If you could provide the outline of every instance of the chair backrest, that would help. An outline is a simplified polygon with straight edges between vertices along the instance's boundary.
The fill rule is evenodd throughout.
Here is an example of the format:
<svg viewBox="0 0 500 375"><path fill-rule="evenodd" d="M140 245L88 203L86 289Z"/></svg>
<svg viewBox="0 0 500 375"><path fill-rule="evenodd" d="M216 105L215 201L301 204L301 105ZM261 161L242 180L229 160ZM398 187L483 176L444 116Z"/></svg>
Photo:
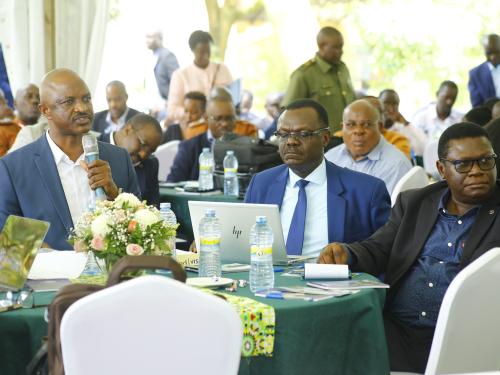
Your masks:
<svg viewBox="0 0 500 375"><path fill-rule="evenodd" d="M441 176L440 176L436 166L436 162L438 159L438 140L432 141L427 144L424 150L423 157L423 162L425 171L430 175L437 180L441 180Z"/></svg>
<svg viewBox="0 0 500 375"><path fill-rule="evenodd" d="M165 181L169 173L171 168L178 149L179 140L174 140L161 145L157 149L154 154L159 161L158 180L161 181Z"/></svg>
<svg viewBox="0 0 500 375"><path fill-rule="evenodd" d="M445 294L438 318L429 358L426 369L425 375L448 374L457 374L492 371L500 369L500 294L498 285L500 280L500 248L494 248L483 255L462 270L451 283Z"/></svg>
<svg viewBox="0 0 500 375"><path fill-rule="evenodd" d="M392 205L394 205L398 196L400 192L410 189L425 187L429 184L429 180L426 173L422 167L418 166L414 166L401 178L395 186L392 193L391 197Z"/></svg>
<svg viewBox="0 0 500 375"><path fill-rule="evenodd" d="M61 324L61 343L65 373L73 375L88 374L214 374L236 374L239 366L243 332L241 321L234 308L220 298L195 289L175 280L160 276L151 276L139 277L102 290L81 299L70 306L63 317Z"/></svg>

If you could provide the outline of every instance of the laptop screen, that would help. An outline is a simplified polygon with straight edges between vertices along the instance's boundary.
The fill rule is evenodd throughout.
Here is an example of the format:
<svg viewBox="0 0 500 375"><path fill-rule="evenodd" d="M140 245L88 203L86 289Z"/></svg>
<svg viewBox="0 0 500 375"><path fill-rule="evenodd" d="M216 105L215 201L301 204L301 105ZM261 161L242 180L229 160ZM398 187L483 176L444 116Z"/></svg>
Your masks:
<svg viewBox="0 0 500 375"><path fill-rule="evenodd" d="M222 229L222 233L220 246L222 263L230 263L235 262L245 264L250 264L250 253L249 236L251 228L255 223L257 216L266 216L268 223L271 227L274 235L273 250L273 261L275 264L286 262L286 251L281 224L279 209L277 205L263 204L255 204L220 202L194 201L188 201L189 208L197 249L199 249L199 222L204 216L206 209L210 208L215 210L216 216L220 221Z"/></svg>
<svg viewBox="0 0 500 375"><path fill-rule="evenodd" d="M4 288L13 290L20 289L24 286L36 254L42 244L50 224L48 222L22 217L10 215L7 219L0 235L0 286Z"/></svg>

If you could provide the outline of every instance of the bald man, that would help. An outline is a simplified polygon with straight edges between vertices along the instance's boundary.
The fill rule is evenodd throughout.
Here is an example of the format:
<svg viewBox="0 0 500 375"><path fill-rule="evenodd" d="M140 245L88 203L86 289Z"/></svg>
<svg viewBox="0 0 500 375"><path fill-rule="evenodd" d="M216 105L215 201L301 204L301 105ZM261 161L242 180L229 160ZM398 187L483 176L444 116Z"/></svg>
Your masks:
<svg viewBox="0 0 500 375"><path fill-rule="evenodd" d="M15 97L14 104L18 121L21 125L33 125L37 123L40 117L40 111L39 107L40 101L40 95L38 85L30 84L18 90Z"/></svg>
<svg viewBox="0 0 500 375"><path fill-rule="evenodd" d="M111 81L106 87L106 98L108 105L108 109L95 114L93 122L92 129L97 132L106 134L118 131L122 128L129 119L140 112L127 106L128 95L124 84L120 81Z"/></svg>
<svg viewBox="0 0 500 375"><path fill-rule="evenodd" d="M316 100L326 108L330 122L329 126L332 133L341 129L342 113L346 106L355 100L355 94L352 85L349 71L345 63L341 61L344 41L341 33L336 29L332 27L324 27L318 32L317 39L318 50L315 57L309 60L292 73L288 87L284 98L281 104L285 106L298 99L303 98L310 98Z"/></svg>
<svg viewBox="0 0 500 375"><path fill-rule="evenodd" d="M484 52L487 60L469 72L469 78L468 87L472 106L475 107L482 105L489 99L495 97L500 98L500 36L496 34L490 34L485 37L483 42Z"/></svg>
<svg viewBox="0 0 500 375"><path fill-rule="evenodd" d="M342 128L342 135L344 143L330 150L325 154L325 158L336 165L374 176L384 181L390 194L399 180L410 170L412 166L409 160L402 152L385 140L380 131L383 126L379 112L366 98L352 103L344 110Z"/></svg>
<svg viewBox="0 0 500 375"><path fill-rule="evenodd" d="M94 198L93 191L99 187L103 188L108 199L113 200L121 190L140 196L137 180L130 157L125 149L99 142L99 159L87 165L84 161L82 138L91 128L93 116L91 97L88 87L76 73L67 69L57 69L48 73L42 80L40 110L48 122L48 131L36 141L0 159L0 229L9 215L23 216L48 221L51 225L45 241L50 247L59 250L68 250L73 247L67 242L68 235L81 215L87 211Z"/></svg>

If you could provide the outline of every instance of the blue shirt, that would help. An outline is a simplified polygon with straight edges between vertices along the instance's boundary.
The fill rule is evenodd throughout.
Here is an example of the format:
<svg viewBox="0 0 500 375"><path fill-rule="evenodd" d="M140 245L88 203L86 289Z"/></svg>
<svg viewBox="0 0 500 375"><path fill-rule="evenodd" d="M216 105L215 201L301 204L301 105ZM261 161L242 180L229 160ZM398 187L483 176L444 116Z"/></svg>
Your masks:
<svg viewBox="0 0 500 375"><path fill-rule="evenodd" d="M391 194L396 184L412 167L411 163L405 155L394 146L390 144L381 136L378 144L369 153L359 160L354 160L351 155L345 144L337 146L330 150L325 154L325 158L336 165L367 174L379 178L385 182L387 190Z"/></svg>
<svg viewBox="0 0 500 375"><path fill-rule="evenodd" d="M438 219L419 256L403 280L402 284L393 301L390 308L391 314L399 320L411 326L418 327L435 327L440 307L446 291L454 277L458 274L463 250L471 228L476 218L479 207L475 207L460 217L448 213L444 207L450 197L450 193L448 189L443 195L440 201Z"/></svg>

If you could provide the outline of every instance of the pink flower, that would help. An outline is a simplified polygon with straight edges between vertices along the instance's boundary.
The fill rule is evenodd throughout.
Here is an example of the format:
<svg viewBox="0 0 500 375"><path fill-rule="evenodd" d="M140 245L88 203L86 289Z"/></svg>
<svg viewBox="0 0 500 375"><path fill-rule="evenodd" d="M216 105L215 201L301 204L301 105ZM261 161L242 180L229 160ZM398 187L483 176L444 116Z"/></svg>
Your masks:
<svg viewBox="0 0 500 375"><path fill-rule="evenodd" d="M136 222L138 221L132 220L131 220L128 225L127 231L130 233L134 232L136 228L138 223Z"/></svg>
<svg viewBox="0 0 500 375"><path fill-rule="evenodd" d="M79 240L75 241L74 245L73 245L75 252L83 252L88 250L88 249L84 241L82 240Z"/></svg>
<svg viewBox="0 0 500 375"><path fill-rule="evenodd" d="M136 244L128 244L126 248L126 253L129 255L133 256L142 255L144 252L144 250L140 245Z"/></svg>
<svg viewBox="0 0 500 375"><path fill-rule="evenodd" d="M91 246L94 250L99 251L103 250L105 247L104 239L102 236L98 235L95 235L91 241Z"/></svg>

